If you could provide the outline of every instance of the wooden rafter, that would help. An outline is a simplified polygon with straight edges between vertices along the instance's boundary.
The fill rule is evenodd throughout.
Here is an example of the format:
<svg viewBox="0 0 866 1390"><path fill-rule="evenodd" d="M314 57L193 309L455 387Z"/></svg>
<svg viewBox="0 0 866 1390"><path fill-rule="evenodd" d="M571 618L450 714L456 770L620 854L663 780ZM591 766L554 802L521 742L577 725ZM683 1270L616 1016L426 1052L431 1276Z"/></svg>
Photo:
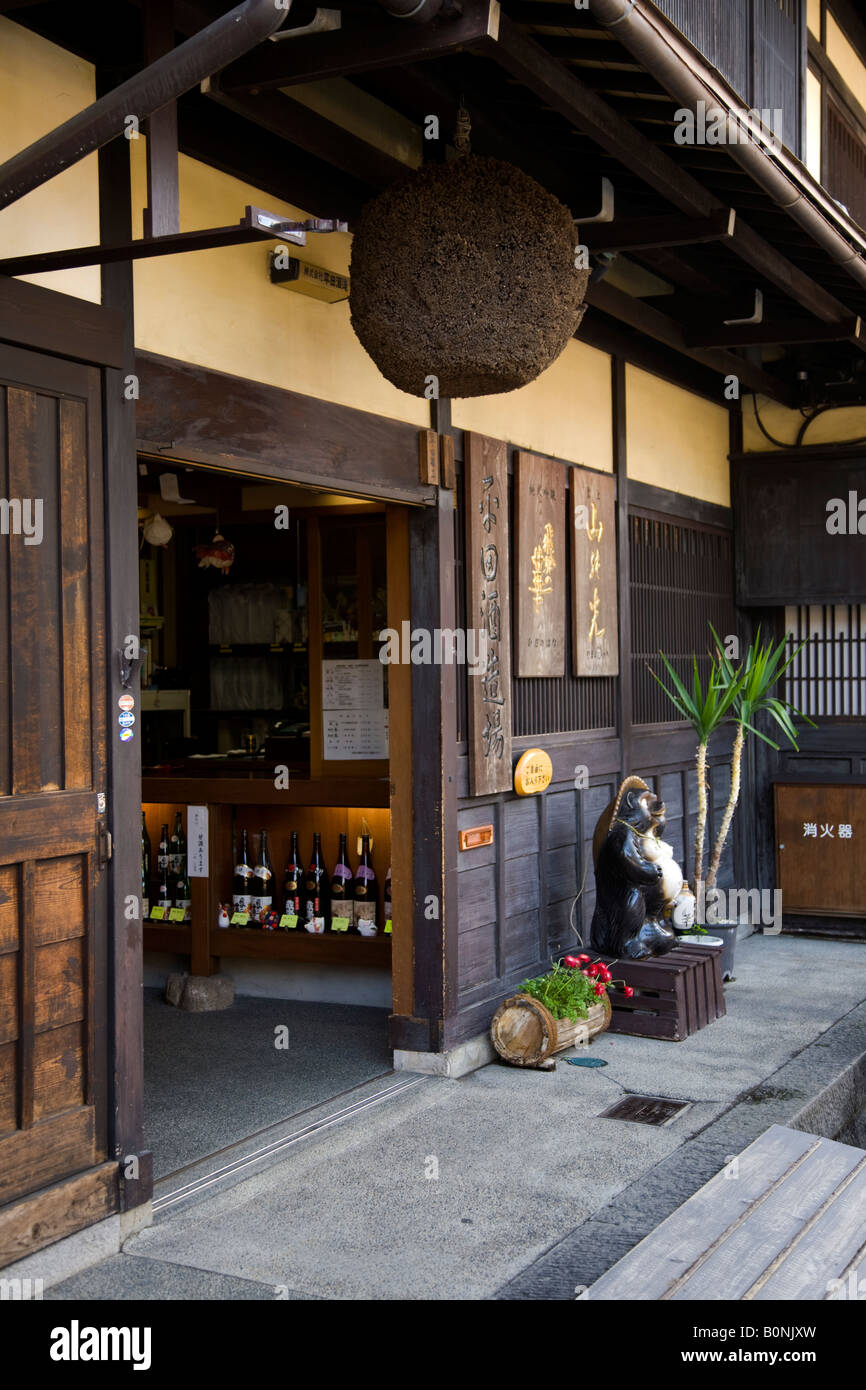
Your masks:
<svg viewBox="0 0 866 1390"><path fill-rule="evenodd" d="M517 26L502 16L497 40L486 37L473 46L493 59L551 108L584 131L590 138L688 216L707 216L725 205L639 131ZM740 220L730 245L733 252L760 274L823 321L832 322L848 317L843 305Z"/></svg>
<svg viewBox="0 0 866 1390"><path fill-rule="evenodd" d="M814 322L772 320L754 324L725 325L685 330L685 340L690 347L719 347L788 345L843 341L849 341L861 347L864 343L863 325L860 317L852 316L845 321L835 324L822 324Z"/></svg>
<svg viewBox="0 0 866 1390"><path fill-rule="evenodd" d="M611 251L629 251L714 242L729 242L735 233L736 215L733 209L722 209L704 218L687 218L679 216L634 218L621 218L609 223L597 223L588 226L580 232L592 252Z"/></svg>
<svg viewBox="0 0 866 1390"><path fill-rule="evenodd" d="M752 390L768 396L790 407L794 405L793 394L783 382L749 361L721 348L701 348L689 346L682 325L649 304L602 282L590 287L587 296L588 303L602 312L629 325L645 335L693 358L704 365L725 376L733 375Z"/></svg>
<svg viewBox="0 0 866 1390"><path fill-rule="evenodd" d="M460 50L496 33L499 7L495 0L464 0L462 14L423 25L400 25L386 21L280 43L262 45L240 61L231 64L221 73L221 86L226 93L256 92L305 82L392 67L442 56Z"/></svg>

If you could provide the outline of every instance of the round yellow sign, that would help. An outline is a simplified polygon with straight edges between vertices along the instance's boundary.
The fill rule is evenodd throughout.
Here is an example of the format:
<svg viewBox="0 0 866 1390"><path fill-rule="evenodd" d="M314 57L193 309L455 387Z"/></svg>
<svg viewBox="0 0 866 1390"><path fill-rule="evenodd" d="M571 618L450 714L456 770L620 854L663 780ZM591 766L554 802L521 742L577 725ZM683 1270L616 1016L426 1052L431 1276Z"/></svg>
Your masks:
<svg viewBox="0 0 866 1390"><path fill-rule="evenodd" d="M514 772L514 790L520 796L530 795L543 791L550 785L553 773L552 761L547 753L540 749L530 749L523 753L516 765Z"/></svg>

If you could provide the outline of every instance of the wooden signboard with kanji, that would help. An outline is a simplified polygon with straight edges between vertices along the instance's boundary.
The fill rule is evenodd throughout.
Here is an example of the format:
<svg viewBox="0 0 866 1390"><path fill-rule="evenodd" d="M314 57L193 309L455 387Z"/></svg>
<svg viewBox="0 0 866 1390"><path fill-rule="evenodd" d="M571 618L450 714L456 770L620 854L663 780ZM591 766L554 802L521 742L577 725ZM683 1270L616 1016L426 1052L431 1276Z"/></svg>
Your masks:
<svg viewBox="0 0 866 1390"><path fill-rule="evenodd" d="M477 638L473 649L484 657L468 673L468 706L470 795L484 795L510 790L512 775L509 522L508 505L507 444L478 434L466 433L466 601L467 627L486 633L486 641Z"/></svg>
<svg viewBox="0 0 866 1390"><path fill-rule="evenodd" d="M570 508L572 527L572 640L574 676L610 676L618 674L617 570L615 515L615 481L613 476L575 467L570 470Z"/></svg>
<svg viewBox="0 0 866 1390"><path fill-rule="evenodd" d="M566 554L566 472L561 464L521 451L517 456L515 475L516 543L516 623L517 677L562 677L565 673Z"/></svg>

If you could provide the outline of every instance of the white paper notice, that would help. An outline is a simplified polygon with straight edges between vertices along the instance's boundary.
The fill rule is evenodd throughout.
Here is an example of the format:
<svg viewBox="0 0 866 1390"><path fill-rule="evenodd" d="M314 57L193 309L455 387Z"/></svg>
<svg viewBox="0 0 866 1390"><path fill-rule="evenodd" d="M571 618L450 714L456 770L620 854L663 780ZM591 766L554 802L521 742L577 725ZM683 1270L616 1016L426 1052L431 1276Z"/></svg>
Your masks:
<svg viewBox="0 0 866 1390"><path fill-rule="evenodd" d="M389 751L388 730L388 712L384 707L384 672L382 664L378 659L365 660L323 661L323 758L327 760L387 759Z"/></svg>
<svg viewBox="0 0 866 1390"><path fill-rule="evenodd" d="M209 872L208 849L208 806L196 806L190 805L187 809L187 864L189 877L207 878Z"/></svg>

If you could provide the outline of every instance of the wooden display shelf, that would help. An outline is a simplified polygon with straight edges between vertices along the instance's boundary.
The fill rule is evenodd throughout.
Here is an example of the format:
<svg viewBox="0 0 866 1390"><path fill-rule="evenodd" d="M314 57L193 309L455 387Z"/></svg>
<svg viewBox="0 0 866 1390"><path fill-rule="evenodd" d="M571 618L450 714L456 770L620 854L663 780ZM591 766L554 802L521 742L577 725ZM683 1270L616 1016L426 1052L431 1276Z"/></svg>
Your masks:
<svg viewBox="0 0 866 1390"><path fill-rule="evenodd" d="M210 951L213 956L260 959L290 959L333 964L347 964L390 968L391 962L391 937L382 934L368 938L338 933L329 933L319 936L300 931L269 931L225 928L212 930L210 936Z"/></svg>
<svg viewBox="0 0 866 1390"><path fill-rule="evenodd" d="M143 950L162 951L178 954L189 954L191 950L191 928L188 924L184 925L172 924L163 927L157 922L146 921L143 928Z"/></svg>

